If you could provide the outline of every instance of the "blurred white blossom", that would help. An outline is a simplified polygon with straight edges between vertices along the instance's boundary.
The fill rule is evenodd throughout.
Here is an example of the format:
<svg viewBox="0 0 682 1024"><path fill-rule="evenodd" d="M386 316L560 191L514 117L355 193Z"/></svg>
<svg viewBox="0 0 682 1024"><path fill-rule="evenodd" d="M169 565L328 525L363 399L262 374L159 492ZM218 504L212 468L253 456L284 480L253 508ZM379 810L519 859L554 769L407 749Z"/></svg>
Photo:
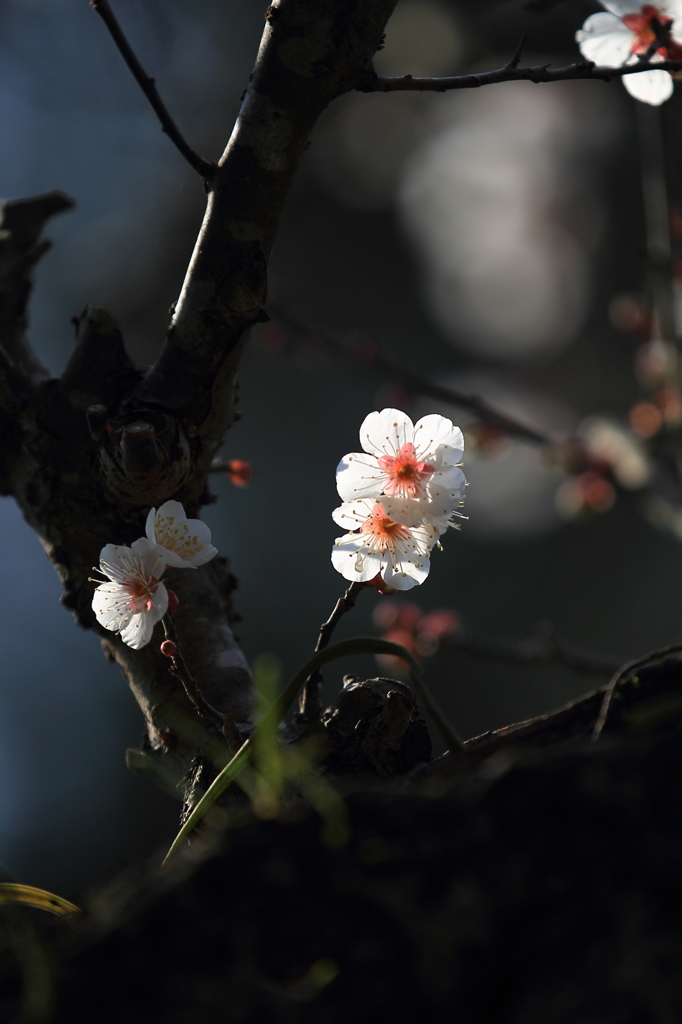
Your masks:
<svg viewBox="0 0 682 1024"><path fill-rule="evenodd" d="M584 57L602 66L618 66L637 63L638 59L648 53L666 25L672 21L667 42L657 47L650 59L655 62L665 59L679 60L682 55L682 0L669 0L656 4L643 4L634 0L600 0L607 10L590 15L575 36ZM629 93L638 100L654 105L660 105L673 94L673 79L668 71L647 71L622 77L622 82Z"/></svg>
<svg viewBox="0 0 682 1024"><path fill-rule="evenodd" d="M590 93L588 110L583 95L573 91L520 89L512 87L443 98L429 138L415 149L403 170L399 199L404 223L422 261L426 294L436 321L454 345L479 355L510 360L561 350L577 332L585 314L589 284L588 250L599 236L602 221L590 178L591 157L611 139L618 123L607 98Z"/></svg>

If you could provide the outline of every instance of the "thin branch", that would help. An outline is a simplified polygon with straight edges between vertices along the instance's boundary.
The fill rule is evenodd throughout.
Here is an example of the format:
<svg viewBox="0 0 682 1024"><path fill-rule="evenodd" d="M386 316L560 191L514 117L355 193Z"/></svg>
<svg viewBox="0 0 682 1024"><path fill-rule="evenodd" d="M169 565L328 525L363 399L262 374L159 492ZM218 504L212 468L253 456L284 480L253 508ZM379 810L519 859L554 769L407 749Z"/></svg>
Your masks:
<svg viewBox="0 0 682 1024"><path fill-rule="evenodd" d="M134 52L111 8L108 0L91 0L91 6L102 19L125 62L145 95L160 121L162 128L181 154L194 170L207 182L212 179L217 169L216 165L206 160L194 151L184 138L171 116L157 91L154 79L147 75Z"/></svg>
<svg viewBox="0 0 682 1024"><path fill-rule="evenodd" d="M666 22L660 22L654 17L651 22L651 27L655 36L655 40L647 50L642 59L646 61L650 60L656 52L659 47L666 49L668 53L671 42L670 33L673 23L672 19ZM658 48L655 44L658 43Z"/></svg>
<svg viewBox="0 0 682 1024"><path fill-rule="evenodd" d="M175 674L182 684L189 699L196 710L201 716L212 722L222 730L224 725L225 716L214 708L205 698L191 674L182 654L177 636L170 613L166 613L162 620L163 629L167 640L171 641L175 646L175 652L170 656Z"/></svg>
<svg viewBox="0 0 682 1024"><path fill-rule="evenodd" d="M682 644L674 644L648 654L626 664L615 674L606 688L598 717L592 733L593 742L598 740L606 723L610 709L614 693L618 685L634 675L638 670L655 664L670 655L682 653Z"/></svg>
<svg viewBox="0 0 682 1024"><path fill-rule="evenodd" d="M366 586L362 583L353 582L336 604L329 618L321 626L314 653L317 653L327 647L336 626L343 615L354 607L359 594ZM320 708L320 686L322 679L320 672L314 672L305 682L300 706L309 723L319 722Z"/></svg>
<svg viewBox="0 0 682 1024"><path fill-rule="evenodd" d="M314 652L317 653L327 647L336 626L343 615L354 607L358 596L365 587L364 583L353 582L343 595L337 602L333 611L328 620L321 625L318 640Z"/></svg>
<svg viewBox="0 0 682 1024"><path fill-rule="evenodd" d="M357 91L367 92L420 91L442 92L459 89L477 88L486 85L517 81L529 81L535 84L574 80L598 80L609 82L613 79L652 70L678 72L682 70L682 60L642 61L635 64L618 67L600 67L589 61L578 62L562 68L553 68L549 65L541 65L524 68L515 67L510 64L493 71L439 78L417 78L407 75L396 78L390 78L367 74L354 86Z"/></svg>
<svg viewBox="0 0 682 1024"><path fill-rule="evenodd" d="M511 436L543 446L552 446L556 443L551 437L493 408L481 397L464 393L452 388L445 387L396 364L382 354L378 349L368 358L361 359L363 366L400 384L408 390L473 412L483 420L502 429ZM330 350L358 362L358 354L352 338L343 338L323 329L307 326L282 307L268 303L268 309L271 315L284 329L301 338L311 337L322 338Z"/></svg>
<svg viewBox="0 0 682 1024"><path fill-rule="evenodd" d="M489 659L527 665L546 663L560 663L578 672L597 675L612 676L623 664L622 660L577 646L552 633L530 637L519 641L475 633L464 626L451 636L441 640L441 646L446 649Z"/></svg>
<svg viewBox="0 0 682 1024"><path fill-rule="evenodd" d="M528 28L523 34L520 40L514 55L507 66L509 68L514 69L518 68L529 33Z"/></svg>

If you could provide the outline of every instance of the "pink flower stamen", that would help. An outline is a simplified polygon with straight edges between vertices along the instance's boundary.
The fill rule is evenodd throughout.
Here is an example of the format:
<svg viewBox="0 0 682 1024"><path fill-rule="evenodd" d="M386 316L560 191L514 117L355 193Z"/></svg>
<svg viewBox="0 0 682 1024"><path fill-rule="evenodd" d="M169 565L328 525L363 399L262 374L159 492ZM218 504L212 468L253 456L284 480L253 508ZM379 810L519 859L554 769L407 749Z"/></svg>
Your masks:
<svg viewBox="0 0 682 1024"><path fill-rule="evenodd" d="M133 614L137 614L143 610L150 612L153 608L153 596L157 591L160 581L153 577L147 579L140 579L128 582L126 588L130 596L129 609Z"/></svg>
<svg viewBox="0 0 682 1024"><path fill-rule="evenodd" d="M361 533L371 534L374 540L374 548L380 552L394 551L397 542L410 540L411 533L407 527L391 519L387 514L382 504L377 503L373 505L370 517L364 522L360 528Z"/></svg>
<svg viewBox="0 0 682 1024"><path fill-rule="evenodd" d="M671 19L667 18L658 7L646 3L642 8L640 13L624 15L622 21L635 35L631 48L631 52L638 56L647 52L658 37L656 32L669 24ZM682 47L668 35L666 45L662 45L657 48L655 53L664 58L675 60L682 58Z"/></svg>
<svg viewBox="0 0 682 1024"><path fill-rule="evenodd" d="M377 459L378 466L387 473L389 479L383 489L386 495L401 495L407 497L419 497L421 493L422 481L435 472L435 466L423 461L417 461L414 444L409 442L402 445L396 456L383 455Z"/></svg>

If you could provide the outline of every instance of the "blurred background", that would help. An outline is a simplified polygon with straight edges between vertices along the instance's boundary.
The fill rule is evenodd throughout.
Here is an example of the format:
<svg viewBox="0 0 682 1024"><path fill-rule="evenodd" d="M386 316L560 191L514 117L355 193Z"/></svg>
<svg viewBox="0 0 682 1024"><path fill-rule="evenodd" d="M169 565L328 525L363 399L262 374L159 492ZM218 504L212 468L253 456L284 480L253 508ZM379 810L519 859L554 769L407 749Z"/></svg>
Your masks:
<svg viewBox="0 0 682 1024"><path fill-rule="evenodd" d="M253 332L240 375L241 421L229 432L222 456L251 462L255 475L244 489L217 474L213 482L219 501L204 511L218 547L230 557L238 579L239 634L248 657L273 653L287 676L307 657L345 582L331 568L336 463L358 447L358 427L369 410L398 405L415 419L435 410L465 427L469 522L447 537L426 584L399 600L427 611L450 609L448 622L507 638L526 638L549 624L568 641L625 659L682 639L680 518L673 499L652 488L651 438L680 422L679 396L666 383L666 366L676 358L647 317L647 256L640 153L641 117L660 118L669 140L671 202L681 190L676 145L682 114L679 92L659 111L638 109L620 83L568 82L549 86L517 83L447 94L348 95L335 103L319 123L294 188L271 267L271 307L287 314ZM30 332L40 358L60 374L73 342L70 318L88 303L106 307L121 324L130 351L141 367L156 358L204 210L202 186L168 142L87 0L0 0L0 195L11 199L58 187L76 199L77 209L48 226L54 248L38 267ZM0 859L19 880L70 894L173 838L180 806L124 768L125 747L139 744L142 718L119 672L103 660L97 640L76 628L59 604L60 582L12 501L2 499L0 562ZM216 159L226 143L258 46L266 3L259 0L115 0L119 20L191 144ZM381 74L444 75L495 68L509 61L524 30L530 30L523 63L568 64L579 58L573 34L600 5L590 0L400 0L375 66ZM557 707L605 681L552 664L515 666L442 649L428 657L427 677L457 728L468 737ZM552 444L522 443L463 409L432 401L382 369L376 353L423 378L478 396L548 436ZM393 614L383 598L368 589L336 634L384 633ZM370 658L330 669L324 692L331 699L344 672L378 674Z"/></svg>

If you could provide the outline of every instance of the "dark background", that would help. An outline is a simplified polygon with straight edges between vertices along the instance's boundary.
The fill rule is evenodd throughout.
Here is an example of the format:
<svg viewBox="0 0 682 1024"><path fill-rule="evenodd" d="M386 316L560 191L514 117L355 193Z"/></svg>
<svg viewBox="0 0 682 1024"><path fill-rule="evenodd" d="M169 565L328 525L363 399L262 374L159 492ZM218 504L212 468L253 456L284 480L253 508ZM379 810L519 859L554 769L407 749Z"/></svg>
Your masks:
<svg viewBox="0 0 682 1024"><path fill-rule="evenodd" d="M289 203L271 268L271 295L304 321L339 334L372 338L394 360L442 383L474 389L528 422L561 435L594 413L622 419L638 395L631 338L612 327L607 311L615 296L645 289L644 238L635 105L619 83L582 82L543 86L521 83L447 95L351 95L336 102L318 126ZM74 197L78 208L49 226L54 248L38 269L30 330L37 352L53 372L60 373L73 340L70 318L87 303L104 306L119 320L135 360L145 366L157 353L203 213L203 190L161 131L101 24L85 0L1 0L0 13L0 195L12 198L58 187ZM174 836L179 805L124 768L124 747L139 744L142 718L118 671L103 660L96 639L74 628L59 603L60 583L11 500L0 502L0 858L21 881L69 894ZM334 535L335 467L342 454L356 449L360 421L370 410L399 402L414 418L438 410L465 426L472 416L407 394L359 363L339 361L321 342L291 343L267 325L253 333L240 373L242 419L229 433L223 455L252 461L256 477L244 491L216 477L217 503L204 514L239 579L240 636L247 655L275 654L287 677L303 662L344 585L328 560ZM625 658L679 640L682 554L678 540L650 525L634 492L600 516L568 519L555 509L560 477L533 447L515 442L481 457L465 452L471 522L449 536L426 584L407 595L425 610L450 606L473 628L520 638L545 620L574 642ZM255 1L116 0L114 9L188 139L209 158L217 158L227 140L260 38L265 4ZM401 0L377 66L383 74L445 74L496 67L509 60L524 29L532 30L524 61L563 64L579 59L573 36L596 2L500 3ZM459 730L467 736L551 709L603 682L556 667L517 668L441 652L428 663L428 680ZM368 590L337 634L377 633L371 612L381 598ZM345 671L376 671L370 658L328 672L327 696ZM674 140L682 102L677 94L661 112Z"/></svg>

